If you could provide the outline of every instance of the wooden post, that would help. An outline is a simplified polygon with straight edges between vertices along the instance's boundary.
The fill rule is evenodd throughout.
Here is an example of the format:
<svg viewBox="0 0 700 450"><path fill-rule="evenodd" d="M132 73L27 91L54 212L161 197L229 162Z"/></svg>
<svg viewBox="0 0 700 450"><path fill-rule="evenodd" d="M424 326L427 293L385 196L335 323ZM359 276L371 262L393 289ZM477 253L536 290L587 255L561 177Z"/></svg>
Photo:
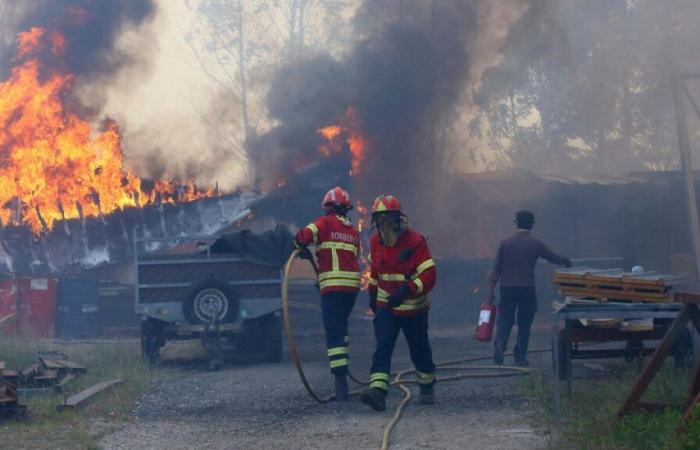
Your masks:
<svg viewBox="0 0 700 450"><path fill-rule="evenodd" d="M698 215L694 175L687 126L683 94L683 80L680 74L673 74L673 94L675 106L675 117L677 128L678 142L681 166L684 175L690 232L694 258L697 279L700 280L700 221Z"/></svg>

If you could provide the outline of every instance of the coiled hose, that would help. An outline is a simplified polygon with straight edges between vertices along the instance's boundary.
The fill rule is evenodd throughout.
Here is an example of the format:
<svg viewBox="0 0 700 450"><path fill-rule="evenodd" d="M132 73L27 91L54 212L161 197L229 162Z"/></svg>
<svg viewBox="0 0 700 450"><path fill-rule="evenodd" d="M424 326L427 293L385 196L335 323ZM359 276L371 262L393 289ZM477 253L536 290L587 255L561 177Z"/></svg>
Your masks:
<svg viewBox="0 0 700 450"><path fill-rule="evenodd" d="M492 355L484 355L437 363L435 368L440 371L458 372L453 375L435 378L439 383L469 378L504 377L525 375L530 373L529 369L520 367L487 365L471 365L467 363L490 359ZM310 397L320 403L325 403L334 399L334 395L321 396L313 389L305 375L297 349L289 312L288 290L289 284L289 275L300 250L296 249L291 255L285 265L282 289L282 301L283 321L290 354L304 386ZM391 384L399 387L404 392L404 397L400 402L392 418L385 428L382 437L381 450L388 449L391 432L398 422L405 407L410 401L412 397L411 390L406 387L407 384L415 384L415 381L401 379L416 369L405 369L392 373L394 379ZM348 376L351 380L360 385L369 385L369 381L359 379L349 372ZM540 349L529 352L532 353L550 351L550 349ZM350 391L351 396L358 395L362 390ZM311 263L318 276L318 269L312 258Z"/></svg>

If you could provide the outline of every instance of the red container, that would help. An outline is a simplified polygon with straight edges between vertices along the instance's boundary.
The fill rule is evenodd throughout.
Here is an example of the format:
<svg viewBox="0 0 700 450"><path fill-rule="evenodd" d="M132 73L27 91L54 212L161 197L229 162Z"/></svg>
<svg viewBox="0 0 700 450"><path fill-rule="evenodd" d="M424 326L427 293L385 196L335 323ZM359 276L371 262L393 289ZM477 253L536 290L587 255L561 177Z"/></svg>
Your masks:
<svg viewBox="0 0 700 450"><path fill-rule="evenodd" d="M19 313L18 328L18 335L22 337L31 338L52 338L54 335L54 326L56 317L57 303L57 280L52 278L21 278L17 279L18 291L18 309Z"/></svg>
<svg viewBox="0 0 700 450"><path fill-rule="evenodd" d="M474 338L479 341L484 342L490 342L492 338L496 317L497 308L494 304L484 303L481 306L478 323Z"/></svg>
<svg viewBox="0 0 700 450"><path fill-rule="evenodd" d="M18 296L17 283L13 279L0 281L0 320L13 314L17 313ZM11 336L15 334L17 329L17 324L18 317L16 316L12 321L7 323L0 328L0 336Z"/></svg>

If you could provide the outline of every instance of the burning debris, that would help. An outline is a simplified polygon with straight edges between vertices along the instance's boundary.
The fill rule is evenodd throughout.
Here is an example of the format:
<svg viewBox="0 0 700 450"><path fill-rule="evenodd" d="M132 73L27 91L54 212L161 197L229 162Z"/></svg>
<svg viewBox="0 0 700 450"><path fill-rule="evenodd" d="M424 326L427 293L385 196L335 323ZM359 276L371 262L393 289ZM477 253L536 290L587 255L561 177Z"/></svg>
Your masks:
<svg viewBox="0 0 700 450"><path fill-rule="evenodd" d="M47 52L53 58L61 58L70 44L60 32L36 27L19 34L16 63L8 80L0 83L0 143L2 166L0 173L0 218L3 223L28 224L35 234L53 229L56 221L89 217L99 217L127 207L139 207L147 204L194 200L216 194L213 189L200 192L191 180L181 183L157 180L150 191L145 190L143 181L124 162L118 125L108 120L98 132L65 103L75 81L75 75L46 63L44 56Z"/></svg>

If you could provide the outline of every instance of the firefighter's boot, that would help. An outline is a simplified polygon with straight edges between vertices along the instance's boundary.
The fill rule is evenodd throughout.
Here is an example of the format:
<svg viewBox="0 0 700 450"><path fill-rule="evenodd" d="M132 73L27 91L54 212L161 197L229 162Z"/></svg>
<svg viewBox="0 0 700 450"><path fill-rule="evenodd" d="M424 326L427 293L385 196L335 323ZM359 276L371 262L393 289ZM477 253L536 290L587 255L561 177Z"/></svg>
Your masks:
<svg viewBox="0 0 700 450"><path fill-rule="evenodd" d="M360 399L363 403L370 406L376 411L384 411L386 408L386 397L387 393L383 389L373 388L369 388L362 392Z"/></svg>
<svg viewBox="0 0 700 450"><path fill-rule="evenodd" d="M429 385L421 385L420 388L419 403L425 405L430 405L434 404L435 400L434 389L434 385L433 384Z"/></svg>
<svg viewBox="0 0 700 450"><path fill-rule="evenodd" d="M338 401L348 401L349 397L349 391L348 387L347 374L335 374L335 399Z"/></svg>

